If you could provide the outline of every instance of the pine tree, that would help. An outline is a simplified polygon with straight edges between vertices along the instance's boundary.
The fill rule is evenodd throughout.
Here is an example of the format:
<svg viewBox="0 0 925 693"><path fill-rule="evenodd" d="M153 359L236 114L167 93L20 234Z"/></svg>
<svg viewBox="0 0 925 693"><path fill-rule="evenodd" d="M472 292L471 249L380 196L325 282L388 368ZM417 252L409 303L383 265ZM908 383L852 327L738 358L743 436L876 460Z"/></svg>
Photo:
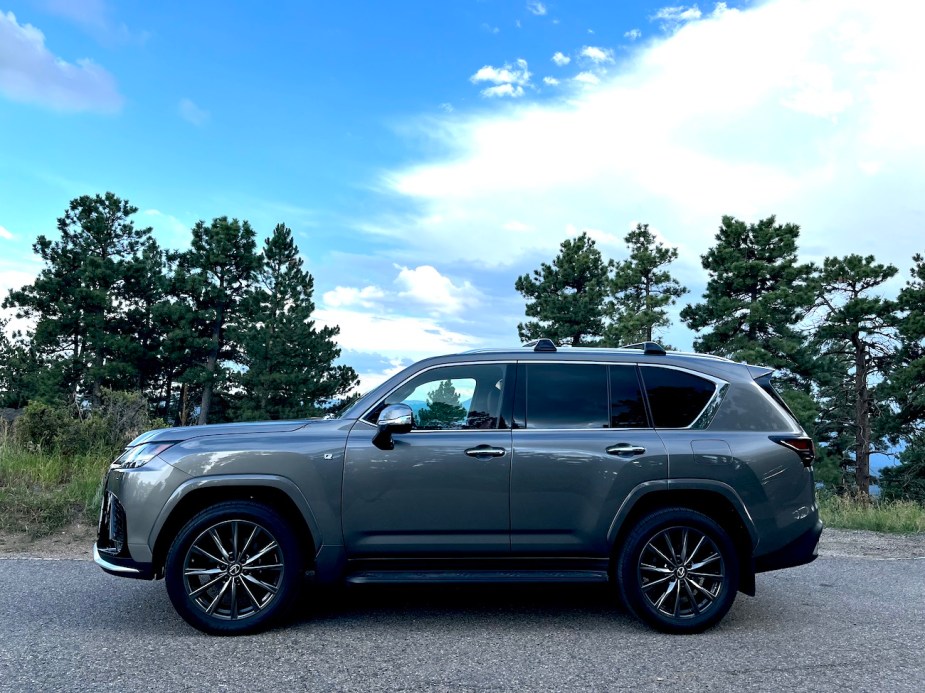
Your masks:
<svg viewBox="0 0 925 693"><path fill-rule="evenodd" d="M46 264L33 284L11 292L2 305L17 308L17 316L36 320L30 346L49 371L43 378L62 397L89 396L94 405L99 403L102 388L136 379L137 370L130 346L134 337L126 321L126 310L138 298L128 278L143 261L142 254L151 241L151 228L136 228L130 217L138 211L136 207L108 192L102 196L83 196L72 200L57 225L60 238L56 242L40 234L32 248Z"/></svg>
<svg viewBox="0 0 925 693"><path fill-rule="evenodd" d="M194 354L204 356L204 360L185 371L183 378L201 387L201 397L198 424L208 423L216 388L226 380L228 363L240 361L240 347L229 335L235 334L236 323L241 316L242 302L251 289L261 263L256 251L255 235L248 222L220 216L207 225L202 220L193 227L191 249L180 258L180 268L178 272L179 291L189 299L192 313L185 316L190 320L188 337Z"/></svg>
<svg viewBox="0 0 925 693"><path fill-rule="evenodd" d="M670 326L666 308L675 304L678 298L688 292L665 268L678 257L678 249L666 247L657 240L646 224L640 224L624 238L630 252L628 260L616 263L612 285L613 299L612 321L606 332L606 344L616 346L644 341L652 341L656 330Z"/></svg>
<svg viewBox="0 0 925 693"><path fill-rule="evenodd" d="M356 374L351 367L333 365L341 352L333 339L340 333L337 327L316 328L313 318L313 277L305 271L290 229L279 223L264 244L262 263L254 289L247 298L238 337L243 349L243 363L247 369L239 379L244 392L240 407L242 418L256 419L298 418L321 415L335 399L346 396L358 383Z"/></svg>
<svg viewBox="0 0 925 693"><path fill-rule="evenodd" d="M564 240L560 252L552 264L542 263L540 268L517 278L514 288L528 300L525 313L536 320L518 324L518 333L522 342L547 336L558 344L583 345L594 341L603 336L612 261L604 261L594 242L585 232L572 240Z"/></svg>
<svg viewBox="0 0 925 693"><path fill-rule="evenodd" d="M694 342L695 350L784 369L805 379L812 373L812 358L804 347L805 339L796 327L812 303L812 293L809 281L812 267L798 263L797 253L798 225L777 223L773 216L751 225L730 216L724 216L713 247L702 257L702 264L709 277L702 303L686 306L681 312L681 318L689 328L701 334Z"/></svg>
<svg viewBox="0 0 925 693"><path fill-rule="evenodd" d="M466 408L460 405L460 395L455 389L451 380L440 381L436 388L428 393L427 406L418 413L418 425L422 428L444 429L457 426L466 415Z"/></svg>
<svg viewBox="0 0 925 693"><path fill-rule="evenodd" d="M849 255L843 258L830 257L825 260L818 279L815 309L819 322L813 340L813 349L824 363L829 362L828 377L823 379L820 389L825 409L823 419L830 421L830 435L843 451L843 467L853 467L855 484L859 492L868 493L870 484L870 454L886 450L885 432L878 424L879 410L887 408L884 379L895 362L898 346L896 303L878 295L879 288L898 272L892 265L877 264L873 256Z"/></svg>

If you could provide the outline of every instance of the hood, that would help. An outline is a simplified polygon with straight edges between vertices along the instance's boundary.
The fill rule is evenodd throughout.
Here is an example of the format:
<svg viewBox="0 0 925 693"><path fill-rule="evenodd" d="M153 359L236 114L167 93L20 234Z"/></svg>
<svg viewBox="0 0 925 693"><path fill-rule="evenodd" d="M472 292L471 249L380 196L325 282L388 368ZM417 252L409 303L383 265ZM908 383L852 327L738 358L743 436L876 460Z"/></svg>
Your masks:
<svg viewBox="0 0 925 693"><path fill-rule="evenodd" d="M158 429L146 432L135 438L127 447L133 447L141 444L155 442L181 442L187 440L206 436L227 435L282 433L298 430L310 424L313 420L293 420L289 421L269 421L219 424Z"/></svg>

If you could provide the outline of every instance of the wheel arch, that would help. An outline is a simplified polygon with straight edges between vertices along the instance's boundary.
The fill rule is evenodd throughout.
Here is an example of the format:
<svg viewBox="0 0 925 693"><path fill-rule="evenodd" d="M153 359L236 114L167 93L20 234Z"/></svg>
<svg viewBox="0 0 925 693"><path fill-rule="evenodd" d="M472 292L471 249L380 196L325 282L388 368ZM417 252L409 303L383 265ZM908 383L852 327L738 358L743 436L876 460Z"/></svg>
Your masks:
<svg viewBox="0 0 925 693"><path fill-rule="evenodd" d="M149 543L152 549L152 564L156 578L162 578L169 548L179 531L193 516L210 506L220 502L234 500L251 500L265 504L283 516L306 548L306 561L312 563L321 545L321 534L307 501L294 483L289 479L273 475L217 475L191 479L176 489L163 508L150 534Z"/></svg>
<svg viewBox="0 0 925 693"><path fill-rule="evenodd" d="M611 523L607 538L612 556L616 555L629 533L641 518L659 509L670 507L688 508L703 513L715 521L729 533L739 555L740 573L739 590L751 596L755 595L755 576L754 553L758 543L758 534L750 515L738 494L729 486L720 482L700 479L653 481L640 484L628 495Z"/></svg>

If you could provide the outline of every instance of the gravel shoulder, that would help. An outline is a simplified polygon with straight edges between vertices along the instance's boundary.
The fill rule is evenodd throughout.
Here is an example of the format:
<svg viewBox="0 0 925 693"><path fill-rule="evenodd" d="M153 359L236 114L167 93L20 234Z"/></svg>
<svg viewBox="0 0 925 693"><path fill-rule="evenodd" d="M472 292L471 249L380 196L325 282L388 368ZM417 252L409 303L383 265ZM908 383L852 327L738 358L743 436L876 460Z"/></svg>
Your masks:
<svg viewBox="0 0 925 693"><path fill-rule="evenodd" d="M820 556L888 560L925 559L925 533L906 535L881 533L869 531L826 528L822 535L819 546ZM0 532L0 558L79 559L90 560L93 543L95 539L95 528L85 525L77 524L40 539L30 539L28 535Z"/></svg>

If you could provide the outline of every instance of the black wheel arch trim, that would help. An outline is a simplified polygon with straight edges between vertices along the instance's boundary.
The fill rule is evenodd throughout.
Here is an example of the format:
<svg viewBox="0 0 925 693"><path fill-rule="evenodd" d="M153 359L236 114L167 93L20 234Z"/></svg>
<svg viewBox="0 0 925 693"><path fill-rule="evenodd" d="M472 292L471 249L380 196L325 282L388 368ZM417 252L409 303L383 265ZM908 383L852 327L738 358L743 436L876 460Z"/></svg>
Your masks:
<svg viewBox="0 0 925 693"><path fill-rule="evenodd" d="M321 529L307 500L294 481L282 476L262 474L236 474L232 475L214 475L192 478L182 483L171 495L161 510L152 528L148 538L148 545L153 553L161 532L167 524L173 511L192 493L204 490L235 488L241 489L252 488L272 489L283 493L292 501L304 520L311 536L314 545L312 555L317 554L323 544Z"/></svg>
<svg viewBox="0 0 925 693"><path fill-rule="evenodd" d="M642 499L652 494L689 490L713 492L721 495L731 504L738 514L751 539L753 553L758 548L759 536L750 514L741 498L731 486L719 481L704 479L673 479L671 480L656 480L644 482L638 485L629 493L621 504L610 525L607 535L608 544L613 547L623 523Z"/></svg>

